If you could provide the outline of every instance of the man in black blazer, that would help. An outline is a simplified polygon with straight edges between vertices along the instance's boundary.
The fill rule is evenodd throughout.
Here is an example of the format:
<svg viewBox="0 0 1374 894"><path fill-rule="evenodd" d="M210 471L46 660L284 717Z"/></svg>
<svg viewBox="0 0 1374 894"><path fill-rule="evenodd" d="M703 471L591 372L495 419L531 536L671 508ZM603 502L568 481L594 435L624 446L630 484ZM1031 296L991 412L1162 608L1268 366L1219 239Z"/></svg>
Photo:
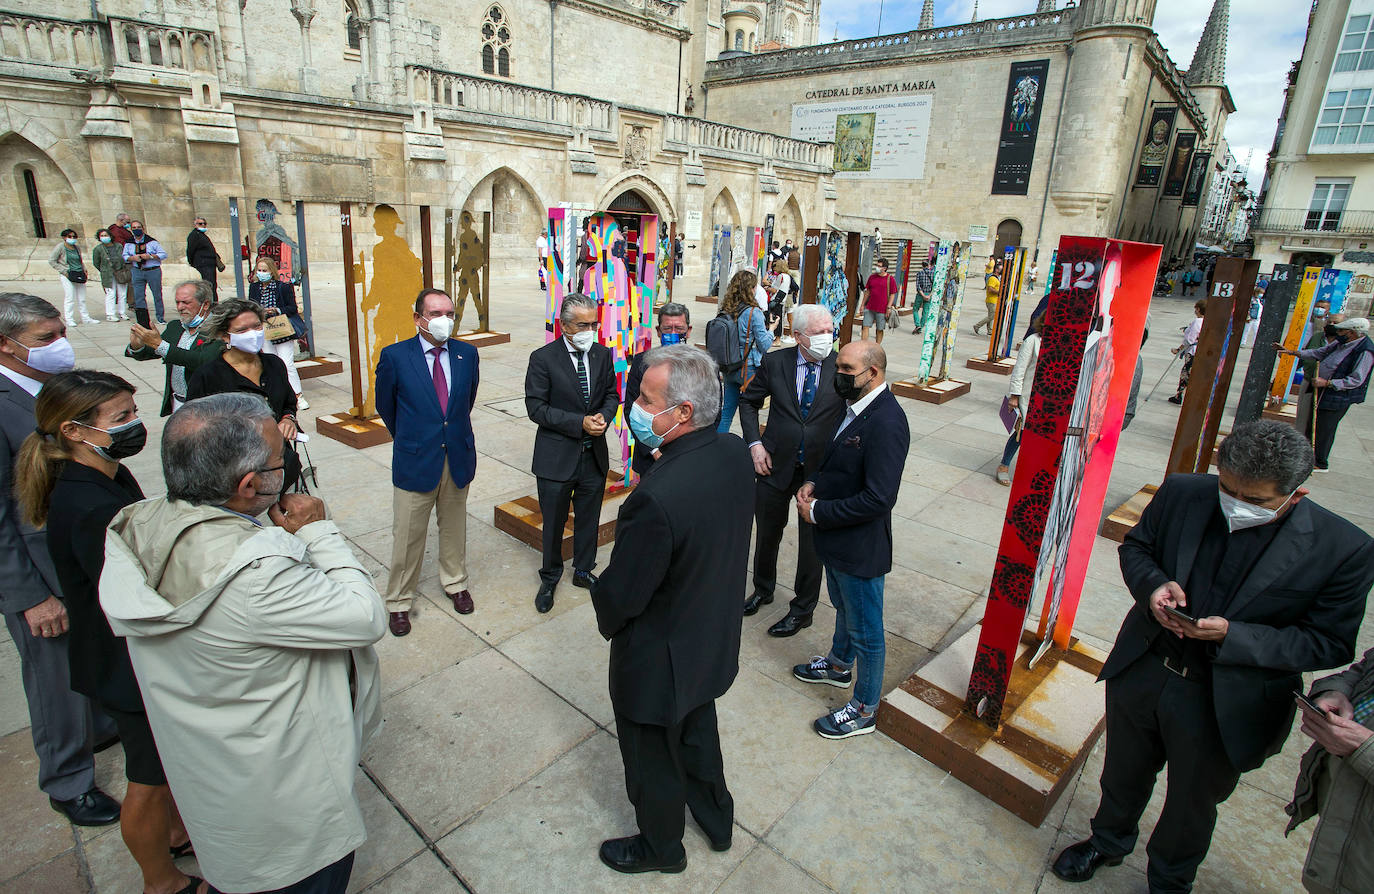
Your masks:
<svg viewBox="0 0 1374 894"><path fill-rule="evenodd" d="M671 301L659 308L657 329L662 347L680 344L689 344L692 330L689 310L685 305ZM633 356L628 374L623 404L624 418L628 419L631 408L639 397L647 351L641 351ZM633 449L632 460L632 470L641 477L647 473L655 461L654 451L636 442Z"/></svg>
<svg viewBox="0 0 1374 894"><path fill-rule="evenodd" d="M604 842L599 853L604 863L621 872L681 872L685 867L684 806L688 807L715 851L730 849L734 803L725 782L714 700L726 692L737 675L750 530L752 472L747 450L737 435L715 432L722 399L717 365L706 352L686 344L649 351L639 399L630 423L637 439L662 452L653 469L623 504L618 516L616 543L607 568L591 592L599 630L610 642L609 683L630 800L634 805L640 834Z"/></svg>
<svg viewBox="0 0 1374 894"><path fill-rule="evenodd" d="M821 305L803 304L793 310L792 329L798 345L767 353L741 398L740 419L745 441L749 446L755 471L755 515L757 531L754 559L753 592L744 605L744 615L749 616L774 600L778 551L796 493L820 466L836 426L845 413L845 404L834 389L833 319ZM767 629L770 636L785 637L811 625L821 586L821 563L814 550L811 525L800 523L794 595L787 614ZM760 434L759 413L765 400L771 400L765 431Z"/></svg>
<svg viewBox="0 0 1374 894"><path fill-rule="evenodd" d="M160 416L169 416L187 400L187 389L190 379L201 366L217 358L225 348L224 342L216 338L207 338L199 333L199 328L206 320L214 303L214 294L211 283L205 280L188 280L178 284L173 292L177 318L169 322L162 333L135 323L132 327L129 343L124 352L125 356L140 361L160 359L165 367L165 382Z"/></svg>
<svg viewBox="0 0 1374 894"><path fill-rule="evenodd" d="M104 713L93 714L88 698L72 691L68 655L68 616L44 533L23 521L13 496L14 461L22 442L35 431L35 398L50 375L72 369L74 358L59 311L41 298L19 293L0 294L0 610L20 658L23 684L31 721L31 733L38 760L38 785L49 796L51 805L78 825L104 825L118 820L121 806L95 786L92 739L106 740L115 735L114 725Z"/></svg>
<svg viewBox="0 0 1374 894"><path fill-rule="evenodd" d="M848 405L822 462L797 494L796 503L803 522L814 525L813 540L817 554L826 569L828 594L836 610L836 627L829 654L793 667L794 677L805 682L848 688L855 676L854 663L858 660L857 679L851 701L816 720L813 726L822 737L837 739L874 732L886 653L882 612L884 577L891 570L893 547L891 513L896 501L910 441L907 417L885 383L886 355L875 342L859 341L843 346L837 358L833 388Z"/></svg>
<svg viewBox="0 0 1374 894"><path fill-rule="evenodd" d="M1148 880L1151 892L1187 892L1208 849L1219 805L1231 794L1240 777L1280 750L1294 721L1294 692L1303 689L1301 673L1349 663L1374 573L1374 540L1350 523L1310 501L1301 485L1313 471L1313 450L1290 424L1264 420L1237 426L1218 449L1218 475L1174 475L1165 481L1119 550L1123 577L1134 600L1100 676L1106 681L1106 748L1100 807L1092 821L1092 837L1062 851L1052 869L1066 881L1087 881L1101 865L1118 865L1136 844L1138 821L1149 800L1159 769L1168 763L1168 792L1149 844Z"/></svg>
<svg viewBox="0 0 1374 894"><path fill-rule="evenodd" d="M595 342L600 310L595 300L579 292L566 295L559 312L563 336L531 353L525 383L525 399L528 417L537 424L532 466L543 523L543 562L540 572L541 584L534 603L540 613L551 610L557 585L563 573L562 540L571 500L574 516L574 585L589 589L593 583L601 505L610 462L604 434L620 403L610 349Z"/></svg>

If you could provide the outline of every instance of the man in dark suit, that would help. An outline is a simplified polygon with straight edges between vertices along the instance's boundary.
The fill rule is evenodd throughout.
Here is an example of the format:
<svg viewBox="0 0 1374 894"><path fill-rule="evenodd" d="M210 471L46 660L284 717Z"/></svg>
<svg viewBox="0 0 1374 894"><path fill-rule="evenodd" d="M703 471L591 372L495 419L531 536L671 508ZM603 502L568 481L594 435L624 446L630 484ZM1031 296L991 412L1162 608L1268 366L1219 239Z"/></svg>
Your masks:
<svg viewBox="0 0 1374 894"><path fill-rule="evenodd" d="M893 539L891 519L910 442L907 417L885 383L886 355L875 342L856 341L842 347L836 362L833 388L848 405L822 462L798 492L796 502L802 521L814 525L814 548L826 570L828 594L836 610L836 627L829 654L793 667L794 676L801 681L847 688L855 677L854 664L858 660L857 682L849 702L816 720L813 726L822 737L837 739L874 732L886 653L882 612L884 580L892 565Z"/></svg>
<svg viewBox="0 0 1374 894"><path fill-rule="evenodd" d="M740 400L741 427L756 471L755 496L756 542L754 558L753 592L743 607L747 617L774 601L778 551L796 493L820 466L835 429L846 408L834 388L833 319L821 305L803 304L794 308L792 327L798 346L767 353ZM787 614L767 629L770 636L785 637L811 625L821 586L821 563L813 548L813 526L799 522L798 551L793 597ZM760 433L759 413L765 400L771 400L765 432Z"/></svg>
<svg viewBox="0 0 1374 894"><path fill-rule="evenodd" d="M92 745L95 734L103 741L115 736L114 725L101 713L93 720L89 699L72 691L67 650L68 616L43 532L24 523L13 496L14 461L22 442L35 431L34 399L48 377L74 367L74 358L59 311L45 300L26 294L0 293L0 438L0 609L20 657L34 747L39 761L39 788L49 795L51 805L77 825L105 825L119 820L120 805L95 786Z"/></svg>
<svg viewBox="0 0 1374 894"><path fill-rule="evenodd" d="M562 540L571 500L574 515L573 584L587 589L593 585L601 504L610 462L604 434L620 403L611 350L595 341L600 309L595 300L579 292L566 295L560 309L561 337L531 353L525 383L526 407L529 418L537 424L532 466L543 523L543 563L540 571L541 585L534 604L540 613L551 610L557 585L563 573Z"/></svg>
<svg viewBox="0 0 1374 894"><path fill-rule="evenodd" d="M603 842L599 857L620 872L681 872L687 863L682 841L686 805L716 851L730 849L734 803L725 782L714 701L728 690L737 674L750 529L750 461L739 437L715 432L722 399L717 365L705 351L688 345L657 348L648 354L641 392L630 422L637 439L661 451L661 457L619 511L615 551L591 594L600 632L610 641L609 686L625 770L627 793L635 808L639 834Z"/></svg>
<svg viewBox="0 0 1374 894"><path fill-rule="evenodd" d="M468 488L475 475L476 455L471 417L479 382L478 349L451 336L456 320L454 302L444 291L433 288L421 290L413 310L418 336L382 349L375 377L377 410L393 439L393 554L385 597L392 635L405 636L412 629L409 615L421 570L431 511L438 517L439 582L460 615L474 612L473 598L467 587L466 554L466 507Z"/></svg>
<svg viewBox="0 0 1374 894"><path fill-rule="evenodd" d="M1293 724L1295 691L1303 689L1302 672L1348 664L1374 575L1374 540L1353 525L1303 497L1313 465L1313 450L1291 424L1262 420L1236 427L1217 450L1218 475L1175 475L1166 480L1120 548L1122 575L1136 603L1129 611L1099 678L1106 680L1106 747L1101 802L1092 823L1092 837L1062 851L1052 869L1066 881L1087 881L1101 865L1117 865L1135 846L1139 822L1161 767L1168 763L1169 783L1163 810L1149 842L1148 882L1152 892L1187 892L1208 849L1219 805L1231 794L1240 777L1280 750Z"/></svg>
<svg viewBox="0 0 1374 894"><path fill-rule="evenodd" d="M186 401L188 382L197 369L223 352L225 345L220 339L207 338L199 334L199 329L208 316L215 297L211 284L204 280L190 280L178 284L174 291L174 301L178 319L171 320L160 335L155 329L144 327L136 323L132 326L129 344L125 349L125 356L140 361L161 359L166 371L161 416L169 416Z"/></svg>
<svg viewBox="0 0 1374 894"><path fill-rule="evenodd" d="M657 329L661 346L670 346L678 344L689 344L692 330L690 322L690 311L685 305L670 301L659 309ZM642 351L634 355L627 378L623 407L624 418L628 419L631 408L638 399L648 351ZM636 442L633 449L632 460L632 470L641 477L647 473L654 463L656 451Z"/></svg>
<svg viewBox="0 0 1374 894"><path fill-rule="evenodd" d="M217 272L224 270L224 264L207 233L207 223L204 217L195 217L192 230L188 234L186 242L186 252L187 262L210 286L213 294L217 294Z"/></svg>

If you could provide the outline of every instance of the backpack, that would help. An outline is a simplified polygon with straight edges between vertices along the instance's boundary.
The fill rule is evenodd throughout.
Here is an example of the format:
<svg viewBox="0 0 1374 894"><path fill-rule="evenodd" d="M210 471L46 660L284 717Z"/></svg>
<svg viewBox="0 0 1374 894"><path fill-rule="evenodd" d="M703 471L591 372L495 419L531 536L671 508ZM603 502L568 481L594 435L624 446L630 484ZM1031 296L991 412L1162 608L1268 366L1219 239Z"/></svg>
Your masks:
<svg viewBox="0 0 1374 894"><path fill-rule="evenodd" d="M707 350L717 364L722 373L727 375L737 372L743 368L747 359L752 340L752 329L750 329L746 342L742 344L738 334L738 316L733 317L721 312L706 324L706 342ZM747 307L741 313L751 313L753 309Z"/></svg>

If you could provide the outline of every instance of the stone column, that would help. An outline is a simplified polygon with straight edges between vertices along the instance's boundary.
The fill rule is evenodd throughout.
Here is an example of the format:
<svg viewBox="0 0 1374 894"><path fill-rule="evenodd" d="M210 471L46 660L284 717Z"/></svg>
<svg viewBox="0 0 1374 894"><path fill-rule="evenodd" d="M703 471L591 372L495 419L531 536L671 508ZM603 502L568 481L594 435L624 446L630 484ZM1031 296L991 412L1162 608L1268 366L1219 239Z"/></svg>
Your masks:
<svg viewBox="0 0 1374 894"><path fill-rule="evenodd" d="M318 92L318 74L312 65L309 29L316 12L314 0L291 0L291 12L298 22L301 34L302 56L302 67L300 71L300 87L302 92L309 94Z"/></svg>

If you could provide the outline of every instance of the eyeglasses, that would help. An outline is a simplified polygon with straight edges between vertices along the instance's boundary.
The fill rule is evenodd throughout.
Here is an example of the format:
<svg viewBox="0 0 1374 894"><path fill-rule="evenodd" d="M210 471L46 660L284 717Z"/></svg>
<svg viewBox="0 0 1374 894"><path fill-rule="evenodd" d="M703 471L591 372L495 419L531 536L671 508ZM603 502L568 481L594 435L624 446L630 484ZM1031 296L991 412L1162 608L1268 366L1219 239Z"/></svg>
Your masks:
<svg viewBox="0 0 1374 894"><path fill-rule="evenodd" d="M562 323L564 329L571 332L592 331L596 330L599 326L599 322L595 321L589 322L578 322Z"/></svg>
<svg viewBox="0 0 1374 894"><path fill-rule="evenodd" d="M269 473L275 471L283 471L286 467L283 461L283 464L275 467L262 468L255 471L259 473Z"/></svg>

